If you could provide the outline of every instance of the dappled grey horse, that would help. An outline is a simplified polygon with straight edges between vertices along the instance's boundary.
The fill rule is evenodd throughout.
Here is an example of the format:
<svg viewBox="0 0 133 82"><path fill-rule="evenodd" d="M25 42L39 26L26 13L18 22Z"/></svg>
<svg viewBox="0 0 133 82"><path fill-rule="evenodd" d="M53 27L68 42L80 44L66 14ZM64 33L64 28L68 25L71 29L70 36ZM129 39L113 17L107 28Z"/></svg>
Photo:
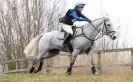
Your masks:
<svg viewBox="0 0 133 82"><path fill-rule="evenodd" d="M116 39L115 32L110 21L110 19L106 18L100 18L93 21L92 20L92 24L88 22L82 27L77 27L75 33L74 37L72 38L70 42L73 50L68 49L64 50L63 48L63 44L64 32L56 31L54 31L42 34L36 37L32 40L31 41L27 46L24 51L24 54L28 55L32 55L36 57L33 62L29 65L29 69L28 72L30 73L35 72L35 73L41 70L42 66L42 60L48 58L52 57L58 54L59 54L60 51L70 51L71 53L70 64L66 72L67 74L71 74L72 70L72 68L76 59L78 55L84 52L88 54L88 56L92 71L93 74L97 74L97 71L93 61L93 56L92 52L93 52L94 41L96 40L100 37L96 36L100 33L102 34L100 35L106 35L110 36L110 38L114 40ZM38 66L39 64L39 68Z"/></svg>

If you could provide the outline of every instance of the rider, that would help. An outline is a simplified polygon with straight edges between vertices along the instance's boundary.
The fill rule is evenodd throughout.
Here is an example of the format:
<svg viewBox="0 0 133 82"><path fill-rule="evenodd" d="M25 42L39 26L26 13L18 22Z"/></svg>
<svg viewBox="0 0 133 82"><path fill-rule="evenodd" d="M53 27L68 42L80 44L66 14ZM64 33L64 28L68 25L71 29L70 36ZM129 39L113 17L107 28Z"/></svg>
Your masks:
<svg viewBox="0 0 133 82"><path fill-rule="evenodd" d="M92 21L81 13L83 9L86 4L85 4L81 2L77 2L75 5L74 9L69 9L66 14L65 17L60 20L60 22L64 23L63 30L64 30L68 33L66 37L65 38L64 42L63 43L64 46L69 42L71 37L72 37L73 33L73 28L76 27L82 26L85 25L86 21L89 22L90 22Z"/></svg>

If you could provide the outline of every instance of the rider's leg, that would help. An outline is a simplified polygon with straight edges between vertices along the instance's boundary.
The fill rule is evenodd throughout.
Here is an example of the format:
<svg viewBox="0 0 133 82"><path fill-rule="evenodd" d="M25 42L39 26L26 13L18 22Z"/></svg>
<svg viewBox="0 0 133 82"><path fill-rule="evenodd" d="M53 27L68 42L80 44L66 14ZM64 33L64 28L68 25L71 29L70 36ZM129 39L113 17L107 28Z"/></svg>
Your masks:
<svg viewBox="0 0 133 82"><path fill-rule="evenodd" d="M72 26L66 25L64 25L63 29L68 33L65 38L63 44L64 45L65 45L69 42L71 37L72 37L73 33Z"/></svg>
<svg viewBox="0 0 133 82"><path fill-rule="evenodd" d="M65 45L69 42L71 37L72 37L72 34L70 33L68 34L67 34L64 40L63 45Z"/></svg>
<svg viewBox="0 0 133 82"><path fill-rule="evenodd" d="M85 21L76 21L75 23L74 21L74 26L79 27L84 27L82 26L86 25L87 22Z"/></svg>

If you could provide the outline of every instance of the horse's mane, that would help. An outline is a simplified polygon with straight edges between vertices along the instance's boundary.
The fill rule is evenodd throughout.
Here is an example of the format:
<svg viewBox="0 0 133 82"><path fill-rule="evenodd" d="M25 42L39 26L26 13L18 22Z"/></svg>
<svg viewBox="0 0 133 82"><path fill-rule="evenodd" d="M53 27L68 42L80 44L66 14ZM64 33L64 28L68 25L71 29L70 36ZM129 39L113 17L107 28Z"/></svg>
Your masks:
<svg viewBox="0 0 133 82"><path fill-rule="evenodd" d="M99 18L92 21L93 22L98 21L96 20L102 19L111 20L108 18L102 17L104 18Z"/></svg>
<svg viewBox="0 0 133 82"><path fill-rule="evenodd" d="M94 22L100 19L104 19L102 18L98 18L92 21L93 22Z"/></svg>

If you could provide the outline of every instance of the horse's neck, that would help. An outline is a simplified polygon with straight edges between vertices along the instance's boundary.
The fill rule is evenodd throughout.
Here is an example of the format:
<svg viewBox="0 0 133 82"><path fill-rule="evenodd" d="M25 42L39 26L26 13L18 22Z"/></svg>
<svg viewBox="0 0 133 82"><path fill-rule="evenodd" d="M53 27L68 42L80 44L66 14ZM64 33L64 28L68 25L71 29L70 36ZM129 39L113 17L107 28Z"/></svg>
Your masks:
<svg viewBox="0 0 133 82"><path fill-rule="evenodd" d="M100 26L102 25L104 20L106 19L102 18L99 18L101 19L97 19L92 22L95 27L100 30L102 28Z"/></svg>
<svg viewBox="0 0 133 82"><path fill-rule="evenodd" d="M104 19L100 18L101 19L98 19L92 22L92 24L95 26L93 26L90 24L85 26L84 30L86 35L91 39L94 39L100 31L101 31Z"/></svg>

